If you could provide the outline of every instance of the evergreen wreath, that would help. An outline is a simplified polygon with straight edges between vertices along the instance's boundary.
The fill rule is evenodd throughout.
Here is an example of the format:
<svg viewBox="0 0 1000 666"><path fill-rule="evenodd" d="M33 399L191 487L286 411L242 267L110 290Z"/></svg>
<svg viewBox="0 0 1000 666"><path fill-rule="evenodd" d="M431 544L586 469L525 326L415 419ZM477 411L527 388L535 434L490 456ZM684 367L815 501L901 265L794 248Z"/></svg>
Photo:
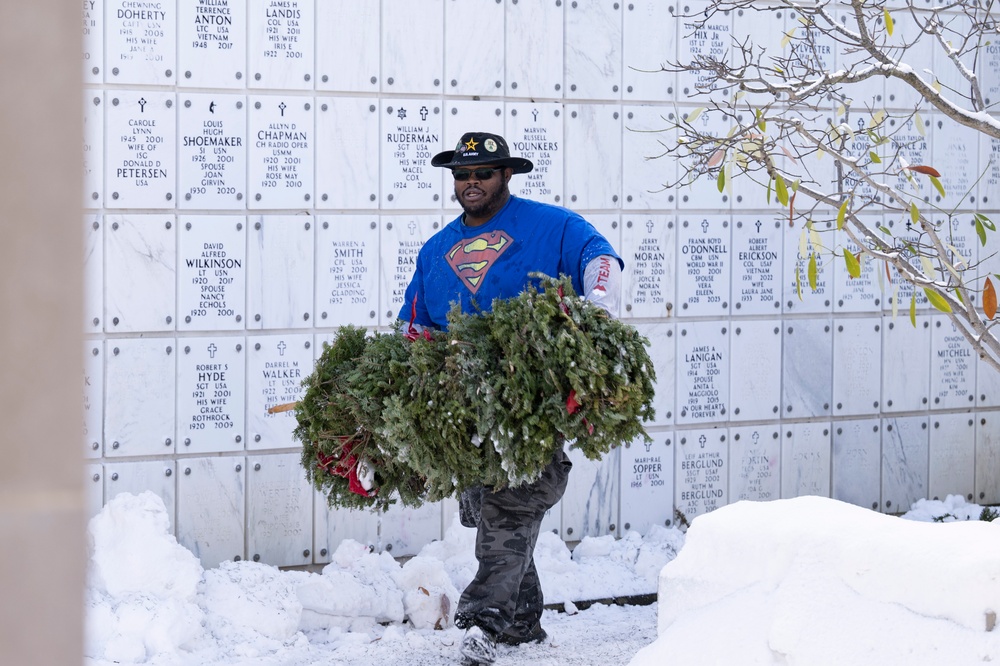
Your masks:
<svg viewBox="0 0 1000 666"><path fill-rule="evenodd" d="M345 326L324 350L312 374L304 380L305 396L296 406L298 425L293 434L303 443L302 463L316 488L326 493L331 506L384 509L397 500L410 507L447 497L479 484L496 488L534 481L567 440L591 459L598 459L614 447L641 437L650 440L641 423L654 418L652 403L655 374L645 340L631 325L612 318L601 308L575 294L568 276L558 280L533 273L533 283L517 298L494 301L490 313L464 314L456 305L449 314L449 330L406 336L396 333L377 333L369 338L361 328Z"/></svg>

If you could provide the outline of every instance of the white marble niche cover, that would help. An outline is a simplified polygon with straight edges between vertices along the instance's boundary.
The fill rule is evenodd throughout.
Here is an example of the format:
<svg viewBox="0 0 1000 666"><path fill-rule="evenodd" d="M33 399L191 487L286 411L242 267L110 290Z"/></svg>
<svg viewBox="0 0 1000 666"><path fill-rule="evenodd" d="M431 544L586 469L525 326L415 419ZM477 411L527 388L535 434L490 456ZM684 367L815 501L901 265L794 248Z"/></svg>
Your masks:
<svg viewBox="0 0 1000 666"><path fill-rule="evenodd" d="M176 64L177 11L175 3L150 3L148 8L129 0L106 0L104 34L105 83L117 84L169 85L175 82Z"/></svg>
<svg viewBox="0 0 1000 666"><path fill-rule="evenodd" d="M963 126L940 113L929 114L932 128L932 164L941 174L940 182L945 192L945 197L935 190L933 200L938 206L949 209L957 208L967 210L976 209L975 198L978 177L981 173L978 159L979 132L974 129Z"/></svg>
<svg viewBox="0 0 1000 666"><path fill-rule="evenodd" d="M564 3L559 0L541 0L537 2L505 2L505 33L506 95L510 97L561 97L564 71Z"/></svg>
<svg viewBox="0 0 1000 666"><path fill-rule="evenodd" d="M442 502L424 504L417 508L407 507L397 504L393 505L380 516L379 539L376 550L388 552L395 557L415 555L427 544L441 538L443 526L442 513Z"/></svg>
<svg viewBox="0 0 1000 666"><path fill-rule="evenodd" d="M675 505L680 514L677 519L689 523L697 516L729 504L728 482L729 470L728 438L726 429L717 428L676 432L678 448L675 454Z"/></svg>
<svg viewBox="0 0 1000 666"><path fill-rule="evenodd" d="M106 93L107 105L105 116L105 207L112 208L172 209L175 205L176 169L176 112L174 108L175 96L172 92L121 90Z"/></svg>
<svg viewBox="0 0 1000 666"><path fill-rule="evenodd" d="M359 326L374 325L378 323L380 258L378 217L374 215L317 216L316 247L316 310L319 326L338 326L350 324Z"/></svg>
<svg viewBox="0 0 1000 666"><path fill-rule="evenodd" d="M622 294L624 303L622 316L632 318L654 318L669 317L674 309L675 262L677 237L674 219L670 216L625 214L621 232L621 255L625 263Z"/></svg>
<svg viewBox="0 0 1000 666"><path fill-rule="evenodd" d="M322 0L316 4L316 34L324 36L316 42L316 88L323 91L332 90L375 93L379 90L381 17L381 0Z"/></svg>
<svg viewBox="0 0 1000 666"><path fill-rule="evenodd" d="M271 216L253 216L249 218L247 257L247 328L257 329L310 328L313 324L312 308L313 304L314 218L310 216L275 215Z"/></svg>
<svg viewBox="0 0 1000 666"><path fill-rule="evenodd" d="M786 230L784 252L786 266L783 291L784 313L828 313L832 311L834 291L833 279L834 275L833 261L844 261L834 255L834 227L832 222L813 221L809 225ZM813 288L809 278L810 265L815 257L816 275L816 289Z"/></svg>
<svg viewBox="0 0 1000 666"><path fill-rule="evenodd" d="M234 209L241 210L246 208L247 158L247 122L245 97L241 95L207 94L180 94L178 111L179 207L218 210Z"/></svg>
<svg viewBox="0 0 1000 666"><path fill-rule="evenodd" d="M779 429L776 424L768 426L744 426L730 428L729 469L729 496L731 503L742 500L761 501L768 501L781 498L781 445Z"/></svg>
<svg viewBox="0 0 1000 666"><path fill-rule="evenodd" d="M256 455L247 457L247 546L250 559L276 566L290 566L307 564L312 561L312 514L313 486L306 480L299 453L273 455Z"/></svg>
<svg viewBox="0 0 1000 666"><path fill-rule="evenodd" d="M313 100L296 95L254 95L249 98L248 127L248 208L255 209L312 208L313 203L314 175L316 146L315 141Z"/></svg>
<svg viewBox="0 0 1000 666"><path fill-rule="evenodd" d="M644 534L654 525L669 527L674 524L673 506L674 490L674 434L670 432L649 433L653 441L646 442L640 437L619 449L621 470L620 489L621 502L620 507L621 535L633 530Z"/></svg>
<svg viewBox="0 0 1000 666"><path fill-rule="evenodd" d="M653 404L655 414L652 425L668 425L674 423L675 401L675 390L676 346L674 341L675 327L674 323L659 321L661 322L642 322L634 324L638 332L649 340L648 350L656 376Z"/></svg>
<svg viewBox="0 0 1000 666"><path fill-rule="evenodd" d="M834 298L834 311L838 313L843 312L860 312L875 313L881 309L883 299L882 288L885 283L884 262L873 259L871 255L863 252L844 230L838 230L835 236L836 240L835 247L839 249L846 248L856 257L860 265L860 276L851 277L843 257L838 257L833 260ZM881 216L861 216L868 228L875 228L883 223Z"/></svg>
<svg viewBox="0 0 1000 666"><path fill-rule="evenodd" d="M894 318L888 315L883 316L882 336L882 409L886 412L898 412L924 410L929 406L931 339L931 316L918 314L914 326L904 314Z"/></svg>
<svg viewBox="0 0 1000 666"><path fill-rule="evenodd" d="M878 418L836 422L834 425L832 475L832 497L858 506L877 510L881 509L881 425Z"/></svg>
<svg viewBox="0 0 1000 666"><path fill-rule="evenodd" d="M889 513L900 513L908 511L916 501L927 498L928 486L929 440L928 416L909 416L882 420L882 511Z"/></svg>
<svg viewBox="0 0 1000 666"><path fill-rule="evenodd" d="M974 415L966 413L954 413L950 414L935 414L930 417L929 468L928 498L944 500L947 495L958 495L971 502L974 498L975 480L975 443L976 445Z"/></svg>
<svg viewBox="0 0 1000 666"><path fill-rule="evenodd" d="M805 422L786 424L783 429L781 449L782 463L782 485L781 498L788 498L809 495L830 497L831 489L831 455L832 451L831 424L827 422Z"/></svg>
<svg viewBox="0 0 1000 666"><path fill-rule="evenodd" d="M563 190L563 179L565 168L565 150L563 108L559 103L529 103L507 102L506 107L505 135L512 156L520 156L533 162L532 172L514 177L510 183L511 194L547 203L564 205Z"/></svg>
<svg viewBox="0 0 1000 666"><path fill-rule="evenodd" d="M442 130L443 126L441 101L432 99L383 99L382 104L382 121L380 138L381 204L382 208L401 209L415 208L419 209L440 208L442 199L442 169L430 166L431 158L445 147L453 148L449 138L442 143Z"/></svg>
<svg viewBox="0 0 1000 666"><path fill-rule="evenodd" d="M677 23L674 19L675 7L659 0L638 0L626 4L623 19L623 98L629 100L640 100L655 101L665 99L672 99L677 79L676 73L661 71L662 65L676 60Z"/></svg>
<svg viewBox="0 0 1000 666"><path fill-rule="evenodd" d="M606 453L600 460L590 460L581 451L570 446L567 453L573 464L573 471L570 475L565 493L562 498L561 535L564 540L578 540L588 536L593 537L617 534L619 486L621 479L621 460L618 447Z"/></svg>
<svg viewBox="0 0 1000 666"><path fill-rule="evenodd" d="M177 461L177 510L176 535L178 542L199 558L203 567L212 568L225 561L238 561L245 558L244 540L246 508L246 459L241 456L190 458Z"/></svg>
<svg viewBox="0 0 1000 666"><path fill-rule="evenodd" d="M734 321L729 362L731 421L742 421L770 420L779 418L781 398L781 322L757 321Z"/></svg>
<svg viewBox="0 0 1000 666"><path fill-rule="evenodd" d="M328 503L327 496L315 490L314 494L313 525L313 562L324 564L330 562L332 554L343 540L350 539L367 546L374 551L378 542L379 520L378 514L365 510L356 510L332 507Z"/></svg>
<svg viewBox="0 0 1000 666"><path fill-rule="evenodd" d="M205 88L242 88L246 85L247 31L247 4L240 0L218 0L211 2L189 0L178 2L178 85Z"/></svg>
<svg viewBox="0 0 1000 666"><path fill-rule="evenodd" d="M106 457L121 456L165 455L174 453L175 393L175 340L171 338L132 338L128 339L108 339L105 344L106 366L104 424Z"/></svg>
<svg viewBox="0 0 1000 666"><path fill-rule="evenodd" d="M164 331L174 330L177 258L175 221L173 215L107 215L105 219L105 311L104 316L105 330L109 332Z"/></svg>
<svg viewBox="0 0 1000 666"><path fill-rule="evenodd" d="M875 414L880 410L881 378L881 354L882 350L881 317L869 317L861 319L840 319L835 323L833 342L833 414L837 416Z"/></svg>
<svg viewBox="0 0 1000 666"><path fill-rule="evenodd" d="M725 322L685 322L677 325L677 423L701 423L728 419L730 411L730 353L729 330Z"/></svg>
<svg viewBox="0 0 1000 666"><path fill-rule="evenodd" d="M293 440L292 433L297 424L294 410L270 413L270 408L296 402L305 394L302 382L313 370L314 366L311 334L282 334L247 338L247 449L254 450L297 447L301 444Z"/></svg>
<svg viewBox="0 0 1000 666"><path fill-rule="evenodd" d="M564 163L566 190L566 206L576 209L599 209L618 208L621 202L622 180L621 170L623 137L622 132L623 120L620 106L597 104L567 104L565 108L565 121L564 138L565 152Z"/></svg>
<svg viewBox="0 0 1000 666"><path fill-rule="evenodd" d="M311 90L313 86L313 72L315 53L315 0L250 0L248 10L249 38L247 53L249 79L247 83L248 87Z"/></svg>
<svg viewBox="0 0 1000 666"><path fill-rule="evenodd" d="M702 0L693 0L677 6L678 33L677 40L678 61L682 63L692 63L700 56L712 56L729 63L731 49L732 19L730 11L722 11L709 15L709 3ZM684 99L702 95L723 98L727 98L732 94L728 91L719 93L715 92L720 84L712 82L708 70L692 70L678 73L678 98Z"/></svg>
<svg viewBox="0 0 1000 666"><path fill-rule="evenodd" d="M565 94L568 99L586 99L615 100L621 98L622 69L622 30L622 2L571 3L565 7Z"/></svg>
<svg viewBox="0 0 1000 666"><path fill-rule="evenodd" d="M831 415L833 349L831 323L829 319L799 319L783 321L782 374L782 416L788 419Z"/></svg>
<svg viewBox="0 0 1000 666"><path fill-rule="evenodd" d="M678 316L724 316L730 313L730 293L732 262L732 240L730 219L728 215L689 215L680 217L677 233L678 259L677 280L678 288L677 299L679 303Z"/></svg>
<svg viewBox="0 0 1000 666"><path fill-rule="evenodd" d="M700 168L700 161L691 159L689 151L683 143L677 157L681 160L679 168L688 170L683 174L677 191L678 197L678 209L730 209L732 202L732 187L719 191L717 181L717 173ZM682 122L678 132L683 137L693 137L695 131L700 135L725 138L731 131L734 121L725 116L722 111L700 108L681 113Z"/></svg>
<svg viewBox="0 0 1000 666"><path fill-rule="evenodd" d="M444 0L424 0L420 3L409 0L382 0L381 27L381 67L382 71L381 88L382 93L423 94L439 94L444 91L442 84L445 39ZM468 51L463 57L470 57Z"/></svg>
<svg viewBox="0 0 1000 666"><path fill-rule="evenodd" d="M623 208L632 210L669 209L675 208L677 171L677 160L666 154L668 148L676 145L677 131L671 127L676 118L675 112L656 106L636 106L623 106L622 170Z"/></svg>
<svg viewBox="0 0 1000 666"><path fill-rule="evenodd" d="M732 233L732 280L731 301L733 314L748 315L773 315L781 312L782 280L784 261L784 252L781 221L768 216L752 216L737 214L734 218Z"/></svg>
<svg viewBox="0 0 1000 666"><path fill-rule="evenodd" d="M200 453L236 451L244 449L245 422L246 357L244 347L245 340L242 336L210 338L204 337L181 339L177 363L177 449L186 453Z"/></svg>
<svg viewBox="0 0 1000 666"><path fill-rule="evenodd" d="M316 127L317 146L323 147L315 152L316 208L333 209L373 209L378 207L379 177L379 124L378 101L374 98L334 97L317 98ZM351 131L343 131L348 126Z"/></svg>
<svg viewBox="0 0 1000 666"><path fill-rule="evenodd" d="M480 96L498 96L503 94L505 73L504 23L505 3L499 3L494 0L450 0L444 4L444 28L448 38L444 40L444 91L449 94ZM474 128L479 130L486 129L478 125ZM474 52L477 57L469 57Z"/></svg>
<svg viewBox="0 0 1000 666"><path fill-rule="evenodd" d="M178 304L178 330L241 330L245 327L246 289L246 219L242 216L201 215L197 216L181 216L178 220L178 261L177 282Z"/></svg>
<svg viewBox="0 0 1000 666"><path fill-rule="evenodd" d="M437 215L418 215L416 216L382 216L380 220L381 224L380 247L380 284L379 288L381 304L379 321L381 326L390 326L395 322L404 304L405 292L415 270L417 257L422 246L427 239L441 228L441 217Z"/></svg>
<svg viewBox="0 0 1000 666"><path fill-rule="evenodd" d="M974 406L975 397L977 359L972 347L958 326L945 315L931 315L931 404L933 409L955 409Z"/></svg>

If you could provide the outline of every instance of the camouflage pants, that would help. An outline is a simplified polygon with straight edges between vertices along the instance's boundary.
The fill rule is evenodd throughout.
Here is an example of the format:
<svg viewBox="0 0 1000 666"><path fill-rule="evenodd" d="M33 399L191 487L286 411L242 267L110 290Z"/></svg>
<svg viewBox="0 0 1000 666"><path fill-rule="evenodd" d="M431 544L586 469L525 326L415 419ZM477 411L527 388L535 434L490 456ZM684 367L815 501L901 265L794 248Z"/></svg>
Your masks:
<svg viewBox="0 0 1000 666"><path fill-rule="evenodd" d="M456 611L455 624L461 628L477 626L495 635L528 636L538 627L543 607L543 597L533 558L533 553L544 514L563 496L572 464L561 448L536 482L513 488L506 488L496 491L482 487L465 490L460 499L460 517L463 525L477 527L476 554L479 566L475 577L462 594Z"/></svg>

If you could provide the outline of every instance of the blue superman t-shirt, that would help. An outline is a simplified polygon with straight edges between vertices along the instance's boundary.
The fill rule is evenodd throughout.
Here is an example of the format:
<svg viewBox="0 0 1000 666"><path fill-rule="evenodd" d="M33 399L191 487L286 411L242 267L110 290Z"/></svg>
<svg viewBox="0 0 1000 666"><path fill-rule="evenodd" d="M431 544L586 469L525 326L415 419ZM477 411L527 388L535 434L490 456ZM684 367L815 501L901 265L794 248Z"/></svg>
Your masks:
<svg viewBox="0 0 1000 666"><path fill-rule="evenodd" d="M414 275L407 289L399 317L404 321L443 329L447 327L447 314L454 302L459 301L464 312L490 311L494 299L517 297L531 281L527 274L537 272L554 277L565 274L570 276L576 293L583 294L583 275L588 262L601 255L613 256L623 263L608 241L585 219L568 209L511 196L506 205L486 224L475 227L464 226L459 216L431 238L420 250Z"/></svg>

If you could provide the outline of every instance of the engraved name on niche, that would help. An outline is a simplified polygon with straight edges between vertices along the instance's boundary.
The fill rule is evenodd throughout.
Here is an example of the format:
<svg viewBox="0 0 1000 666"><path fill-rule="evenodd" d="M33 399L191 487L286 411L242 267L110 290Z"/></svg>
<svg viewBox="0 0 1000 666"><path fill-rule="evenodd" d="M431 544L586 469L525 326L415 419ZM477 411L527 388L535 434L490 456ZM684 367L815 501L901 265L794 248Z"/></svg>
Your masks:
<svg viewBox="0 0 1000 666"><path fill-rule="evenodd" d="M186 450L230 450L242 448L244 417L245 362L242 355L242 343L232 338L188 338L183 349L183 355L179 358L178 381L179 392L178 409L179 438Z"/></svg>
<svg viewBox="0 0 1000 666"><path fill-rule="evenodd" d="M292 357L284 358L286 346L285 340L279 340L275 348L278 352L279 359L271 357L266 360L261 370L262 392L266 410L276 405L285 404L297 401L301 395L302 372L303 368L299 359ZM265 418L277 420L283 418L287 418L287 414L275 414L267 413Z"/></svg>
<svg viewBox="0 0 1000 666"><path fill-rule="evenodd" d="M151 0L139 2L132 0L116 0L108 4L106 34L106 59L111 81L119 83L161 84L172 82L176 56L176 3Z"/></svg>
<svg viewBox="0 0 1000 666"><path fill-rule="evenodd" d="M714 510L726 504L726 483L728 471L726 463L725 442L711 438L704 432L693 431L681 438L681 446L678 475L678 507L689 520L695 516Z"/></svg>
<svg viewBox="0 0 1000 666"><path fill-rule="evenodd" d="M440 107L432 108L425 103L414 100L404 106L386 108L387 118L384 126L383 143L383 193L387 202L396 207L411 205L424 207L440 200L439 186L441 181L439 170L430 168L430 162L433 152L440 143Z"/></svg>
<svg viewBox="0 0 1000 666"><path fill-rule="evenodd" d="M233 25L233 18L229 0L198 0L198 4L194 8L193 22L195 38L192 42L192 48L208 51L227 51L233 49L233 36L231 32Z"/></svg>
<svg viewBox="0 0 1000 666"><path fill-rule="evenodd" d="M729 235L721 230L729 225L727 221L709 221L705 219L700 222L694 221L684 221L681 226L682 237L680 241L681 267L686 273L679 281L679 285L684 291L678 296L681 303L681 313L690 315L714 313L728 309L729 277L730 273L729 256Z"/></svg>
<svg viewBox="0 0 1000 666"><path fill-rule="evenodd" d="M181 206L191 208L242 208L243 190L246 180L246 147L244 140L246 130L244 102L234 96L190 95L181 103L179 132L182 136L179 151L181 168L179 173L182 196Z"/></svg>
<svg viewBox="0 0 1000 666"><path fill-rule="evenodd" d="M715 58L724 58L726 52L731 49L730 38L731 29L728 17L722 22L723 14L719 13L712 18L716 19L710 22L701 16L692 18L691 22L684 22L681 28L680 48L682 61L695 62L699 56L707 56ZM685 95L717 89L721 84L714 80L710 70L692 70L681 73L681 86Z"/></svg>
<svg viewBox="0 0 1000 666"><path fill-rule="evenodd" d="M285 61L290 60L304 60L307 54L302 46L303 34L303 10L298 0L269 0L265 4L264 10L266 23L266 30L262 55L264 59Z"/></svg>
<svg viewBox="0 0 1000 666"><path fill-rule="evenodd" d="M512 155L523 157L533 162L534 166L531 172L511 182L512 193L516 195L556 203L560 201L561 187L558 182L561 178L561 172L556 161L562 159L559 137L561 128L561 120L550 119L546 121L547 114L535 107L525 113L531 117L520 120L527 125L512 132L510 139L510 148ZM557 110L553 115L559 115Z"/></svg>
<svg viewBox="0 0 1000 666"><path fill-rule="evenodd" d="M320 268L317 278L317 312L326 325L365 324L377 316L379 231L377 222L373 219L349 217L328 217L321 220L317 235L317 264Z"/></svg>
<svg viewBox="0 0 1000 666"><path fill-rule="evenodd" d="M644 222L628 220L625 224L630 231L635 224L644 230L632 255L631 269L633 277L633 288L630 297L634 309L653 316L662 315L667 312L667 296L666 292L667 282L671 277L667 272L668 264L662 229L658 229L653 220L648 219ZM663 221L662 225L672 224Z"/></svg>
<svg viewBox="0 0 1000 666"><path fill-rule="evenodd" d="M107 207L173 208L173 190L175 183L176 151L176 118L173 107L173 95L169 93L126 91L114 92L107 113L107 126L106 187L111 192Z"/></svg>
<svg viewBox="0 0 1000 666"><path fill-rule="evenodd" d="M217 330L242 328L246 288L246 272L244 267L246 244L243 217L200 217L182 218L179 242L179 274L178 309L181 320L178 325L181 330Z"/></svg>
<svg viewBox="0 0 1000 666"><path fill-rule="evenodd" d="M312 134L313 116L310 102L303 103L301 98L283 98L261 97L252 100L252 128L254 141L249 170L249 182L256 192L249 203L251 207L262 208L300 205L310 200L313 180L313 149Z"/></svg>
<svg viewBox="0 0 1000 666"><path fill-rule="evenodd" d="M652 454L652 443L644 443L645 454L638 453L632 462L632 467L630 476L629 487L635 489L662 487L665 482L663 464L663 457L660 453Z"/></svg>
<svg viewBox="0 0 1000 666"><path fill-rule="evenodd" d="M775 224L759 220L737 223L733 241L736 261L734 265L734 291L733 295L734 307L743 314L766 313L780 307L780 295L776 275L780 275L779 250L781 246L781 237L775 232Z"/></svg>
<svg viewBox="0 0 1000 666"><path fill-rule="evenodd" d="M720 418L726 411L725 405L728 388L722 380L728 380L728 361L724 359L728 348L711 340L703 340L704 344L696 344L690 349L684 351L683 362L686 366L684 384L688 389L686 395L680 395L682 421L701 420Z"/></svg>

